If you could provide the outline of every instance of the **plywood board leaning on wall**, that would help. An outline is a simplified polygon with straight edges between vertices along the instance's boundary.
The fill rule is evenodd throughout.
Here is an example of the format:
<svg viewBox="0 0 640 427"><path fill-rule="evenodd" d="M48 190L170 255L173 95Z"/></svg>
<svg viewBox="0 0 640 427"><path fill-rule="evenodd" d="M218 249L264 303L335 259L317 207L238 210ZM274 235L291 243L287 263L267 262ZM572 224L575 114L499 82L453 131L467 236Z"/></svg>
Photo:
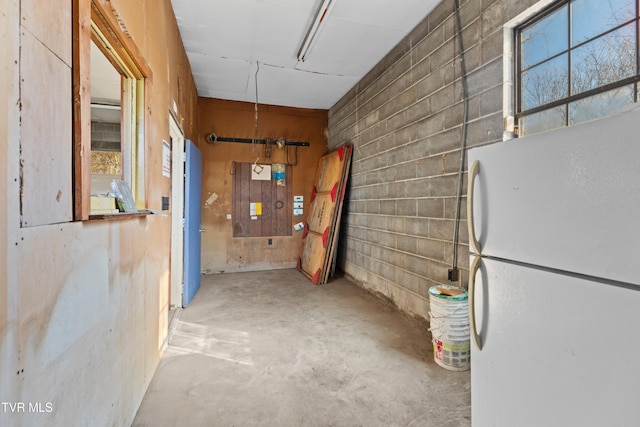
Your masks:
<svg viewBox="0 0 640 427"><path fill-rule="evenodd" d="M353 145L345 146L346 150L346 158L342 177L341 190L339 196L338 206L334 215L334 228L333 233L330 237L328 244L329 251L328 256L325 262L323 283L327 283L330 278L334 276L336 263L336 258L339 239L339 235L341 226L342 209L344 204L344 200L350 169Z"/></svg>
<svg viewBox="0 0 640 427"><path fill-rule="evenodd" d="M307 276L315 284L322 284L326 283L330 275L331 266L337 243L337 232L346 185L346 181L351 161L352 145L341 147L321 158L318 165L314 188L311 195L308 221L305 225L302 249L297 268Z"/></svg>

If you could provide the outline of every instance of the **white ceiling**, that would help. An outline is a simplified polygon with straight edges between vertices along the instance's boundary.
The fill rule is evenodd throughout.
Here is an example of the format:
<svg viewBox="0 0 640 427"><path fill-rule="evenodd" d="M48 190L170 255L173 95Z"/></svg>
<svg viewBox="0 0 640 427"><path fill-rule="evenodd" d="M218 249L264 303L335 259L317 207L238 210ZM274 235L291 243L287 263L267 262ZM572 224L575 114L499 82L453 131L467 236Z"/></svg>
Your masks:
<svg viewBox="0 0 640 427"><path fill-rule="evenodd" d="M304 37L323 0L171 0L199 96L239 101L256 102L256 72L259 103L307 108L329 109L370 70L427 15L441 0L336 0L316 41L305 62L298 62L297 55Z"/></svg>

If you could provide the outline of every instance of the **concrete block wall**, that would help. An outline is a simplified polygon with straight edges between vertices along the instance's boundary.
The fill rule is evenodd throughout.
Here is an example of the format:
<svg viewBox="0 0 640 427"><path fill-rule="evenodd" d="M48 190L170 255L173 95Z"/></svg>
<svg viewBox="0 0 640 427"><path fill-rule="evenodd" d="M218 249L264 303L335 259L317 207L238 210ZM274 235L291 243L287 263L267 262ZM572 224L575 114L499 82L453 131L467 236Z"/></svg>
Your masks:
<svg viewBox="0 0 640 427"><path fill-rule="evenodd" d="M119 123L113 123L91 122L91 133L92 149L102 151L120 151L121 147L121 129Z"/></svg>
<svg viewBox="0 0 640 427"><path fill-rule="evenodd" d="M454 0L445 0L329 111L329 148L349 143L354 145L354 155L339 248L339 267L356 283L389 299L401 309L413 315L428 319L428 288L438 284L454 284L466 287L468 282L468 234L466 220L466 197L462 197L458 252L459 281L448 282L448 270L453 264L455 218L463 128L464 102ZM471 147L503 140L503 24L536 2L509 0L460 0L460 16L468 92L467 146ZM466 195L466 162L462 192Z"/></svg>

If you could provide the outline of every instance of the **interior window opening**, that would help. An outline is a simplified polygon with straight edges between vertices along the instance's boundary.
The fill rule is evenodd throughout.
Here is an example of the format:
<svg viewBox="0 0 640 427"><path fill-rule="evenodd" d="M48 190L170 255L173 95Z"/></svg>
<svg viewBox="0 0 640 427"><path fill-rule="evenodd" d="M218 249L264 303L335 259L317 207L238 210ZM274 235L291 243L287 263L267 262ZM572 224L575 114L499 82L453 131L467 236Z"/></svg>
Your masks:
<svg viewBox="0 0 640 427"><path fill-rule="evenodd" d="M114 180L123 180L122 155L121 115L122 114L121 103L122 79L120 74L92 40L91 47L91 85L90 89L91 97L91 192L92 196L106 196L112 192L111 183Z"/></svg>
<svg viewBox="0 0 640 427"><path fill-rule="evenodd" d="M124 210L144 208L143 189L143 137L143 82L123 61L97 27L93 25L91 41L90 81L91 107L91 180L90 189L92 198L91 213L96 214L116 213L123 210L123 206L117 202L114 182L125 182L125 192L131 195L132 203L124 205ZM117 188L122 193L122 187Z"/></svg>

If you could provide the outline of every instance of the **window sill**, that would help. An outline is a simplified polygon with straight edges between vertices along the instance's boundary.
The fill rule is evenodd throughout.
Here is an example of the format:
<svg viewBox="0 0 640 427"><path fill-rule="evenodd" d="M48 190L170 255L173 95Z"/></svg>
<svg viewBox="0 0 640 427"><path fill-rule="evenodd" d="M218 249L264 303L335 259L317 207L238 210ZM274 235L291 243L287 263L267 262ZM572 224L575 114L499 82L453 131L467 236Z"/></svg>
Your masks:
<svg viewBox="0 0 640 427"><path fill-rule="evenodd" d="M145 217L149 215L153 214L153 212L149 210L140 210L136 212L123 212L119 213L99 214L89 214L89 221L110 221L125 220L127 219Z"/></svg>

